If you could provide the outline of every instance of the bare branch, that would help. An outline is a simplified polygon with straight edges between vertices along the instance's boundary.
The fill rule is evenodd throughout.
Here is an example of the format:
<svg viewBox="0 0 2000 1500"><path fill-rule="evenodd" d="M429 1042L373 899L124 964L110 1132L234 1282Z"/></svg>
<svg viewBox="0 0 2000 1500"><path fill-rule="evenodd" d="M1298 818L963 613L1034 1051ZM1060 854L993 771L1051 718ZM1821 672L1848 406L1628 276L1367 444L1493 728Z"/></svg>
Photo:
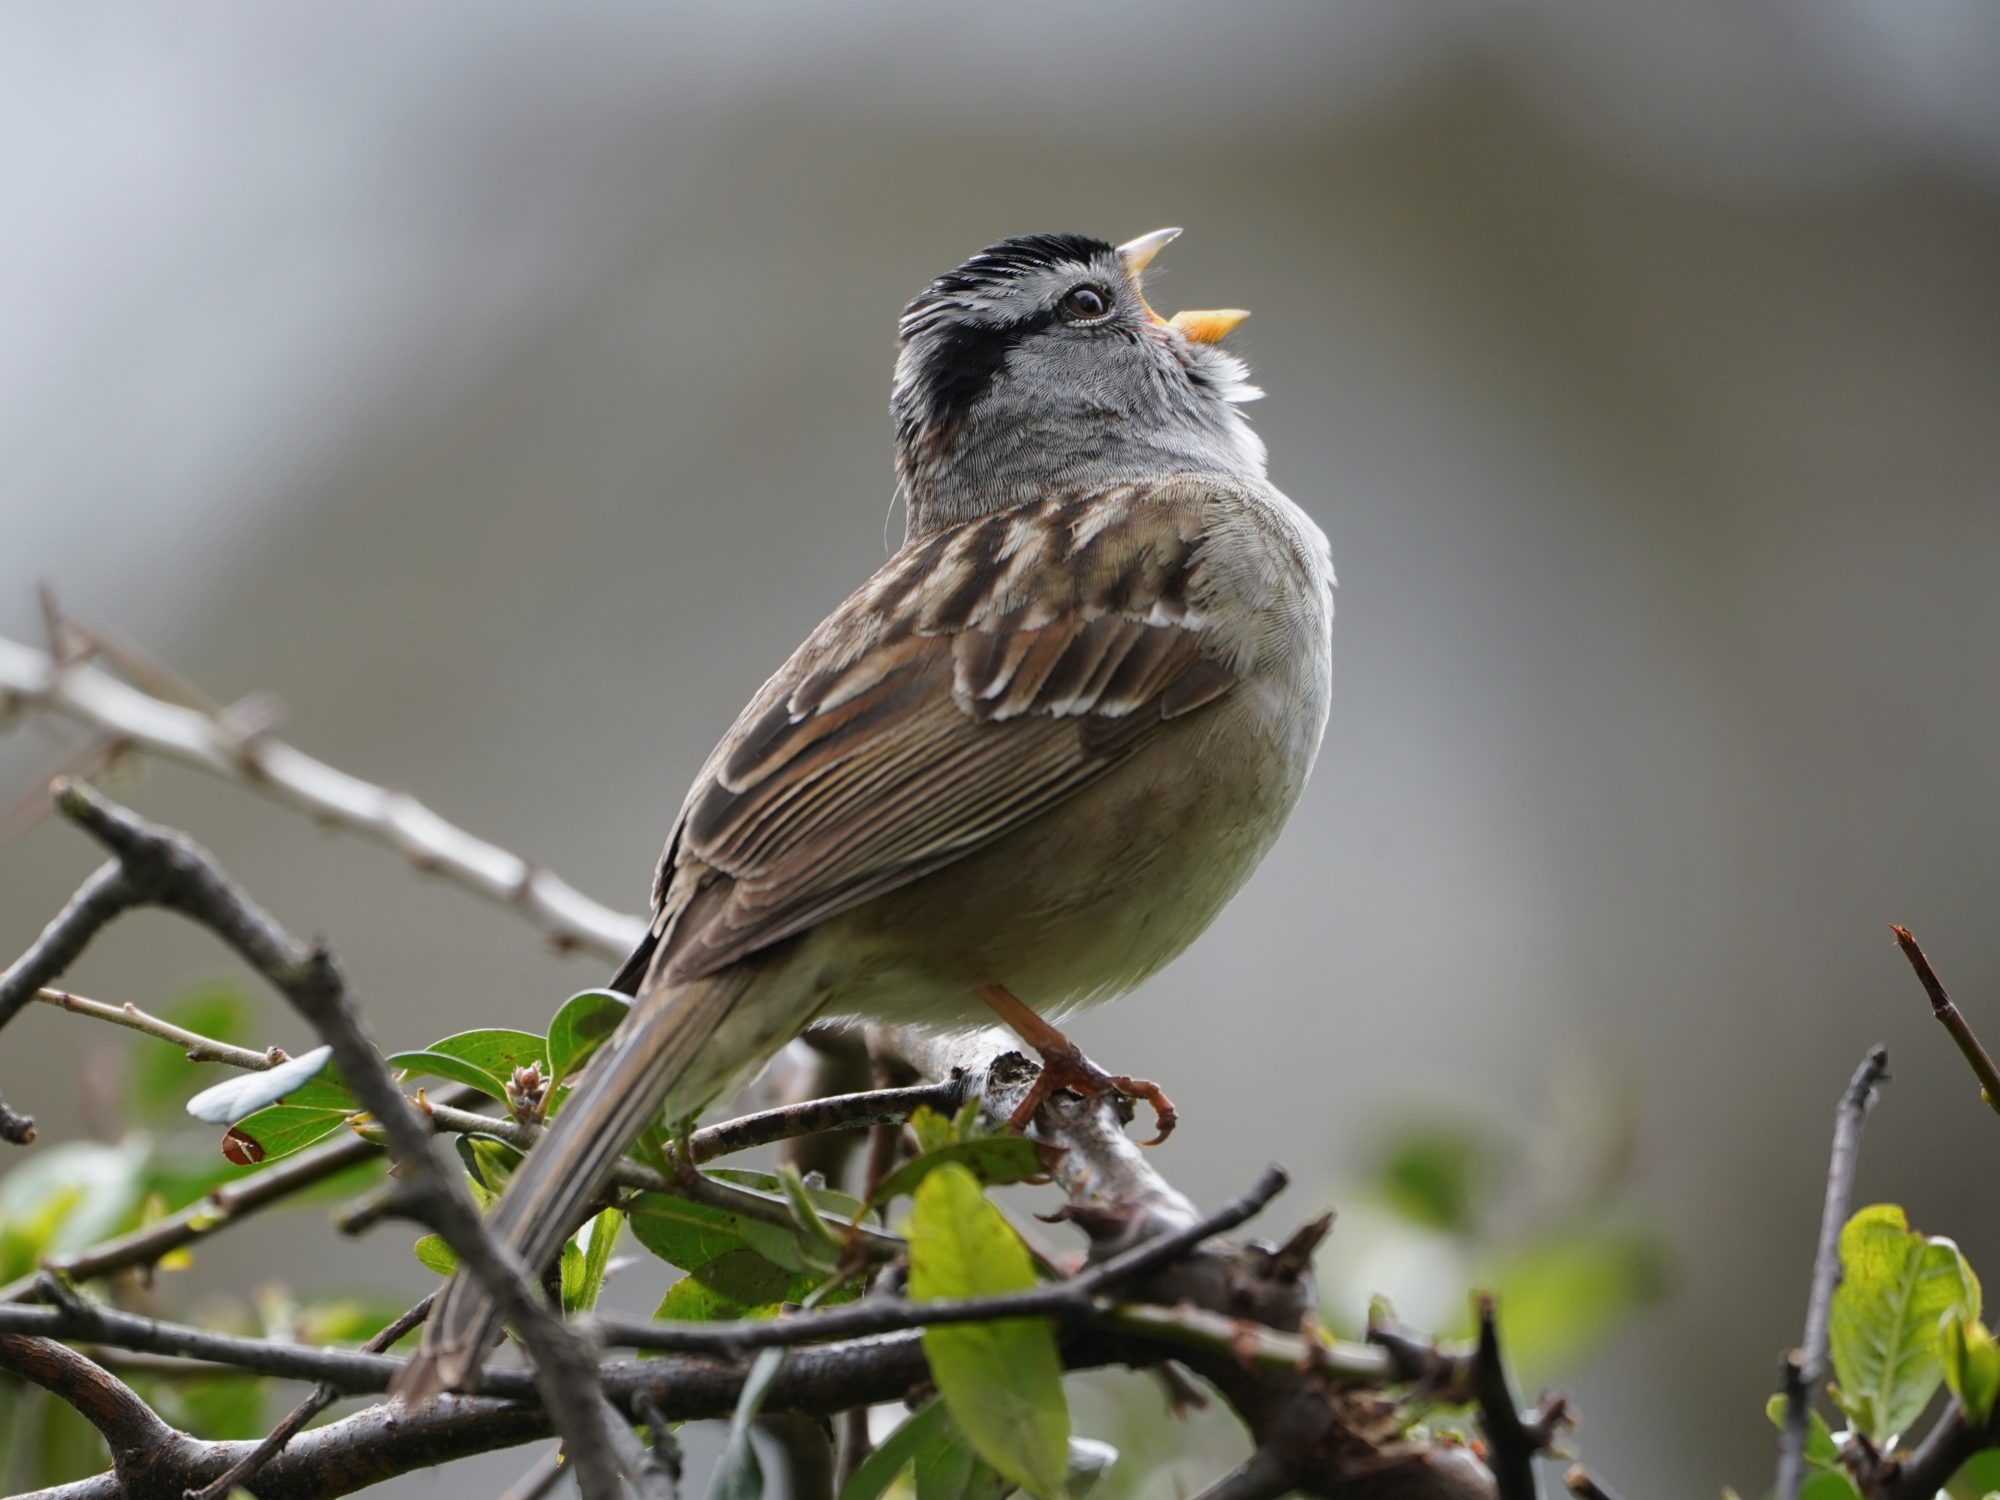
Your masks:
<svg viewBox="0 0 2000 1500"><path fill-rule="evenodd" d="M1824 1377L1831 1299L1840 1278L1839 1237L1847 1215L1863 1122L1880 1082L1887 1078L1888 1052L1879 1044L1868 1054L1851 1079L1837 1111L1802 1345L1786 1358L1784 1369L1785 1420L1781 1429L1776 1500L1795 1500L1803 1481L1805 1448L1811 1392Z"/></svg>
<svg viewBox="0 0 2000 1500"><path fill-rule="evenodd" d="M181 704L153 695L90 663L60 663L47 653L0 638L0 699L82 723L116 741L248 787L330 825L371 839L399 851L421 870L437 873L501 905L518 910L559 944L619 962L645 935L644 919L600 905L552 873L447 821L411 795L370 783L318 760L272 735L265 726L232 722L226 711Z"/></svg>
<svg viewBox="0 0 2000 1500"><path fill-rule="evenodd" d="M64 990L42 987L36 991L34 999L79 1014L161 1038L183 1048L189 1061L219 1063L245 1070L264 1071L288 1059L288 1053L275 1046L260 1052L234 1046L175 1025L146 1012L130 1002L117 1006L86 998Z"/></svg>
<svg viewBox="0 0 2000 1500"><path fill-rule="evenodd" d="M1928 959L1908 929L1892 924L1890 929L1930 1000L1934 1017L1950 1034L1980 1083L1983 1099L1996 1113L2000 1113L2000 1068L1945 990Z"/></svg>

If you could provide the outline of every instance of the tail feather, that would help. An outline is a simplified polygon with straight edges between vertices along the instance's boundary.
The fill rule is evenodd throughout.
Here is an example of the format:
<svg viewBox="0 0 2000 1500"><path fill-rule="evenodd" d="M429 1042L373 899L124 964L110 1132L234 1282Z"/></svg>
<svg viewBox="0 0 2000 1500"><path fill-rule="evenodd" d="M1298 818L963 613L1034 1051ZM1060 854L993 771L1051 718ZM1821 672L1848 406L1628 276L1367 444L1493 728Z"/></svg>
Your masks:
<svg viewBox="0 0 2000 1500"><path fill-rule="evenodd" d="M717 1084L733 1070L701 1055L747 986L750 977L741 967L661 991L642 991L629 1016L513 1176L487 1220L489 1230L539 1272L552 1259L627 1147L657 1115L669 1098L690 1093L684 1085ZM446 1389L462 1388L498 1332L499 1313L478 1281L461 1269L452 1276L432 1306L418 1355L398 1377L393 1392L413 1406ZM707 1101L689 1097L690 1107Z"/></svg>

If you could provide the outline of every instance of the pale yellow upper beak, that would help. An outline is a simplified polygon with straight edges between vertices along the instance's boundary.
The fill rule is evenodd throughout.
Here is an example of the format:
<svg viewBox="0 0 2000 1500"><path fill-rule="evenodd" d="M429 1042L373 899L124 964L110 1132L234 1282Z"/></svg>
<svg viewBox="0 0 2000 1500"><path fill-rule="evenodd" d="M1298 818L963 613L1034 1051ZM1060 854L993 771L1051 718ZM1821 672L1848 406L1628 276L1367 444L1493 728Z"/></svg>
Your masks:
<svg viewBox="0 0 2000 1500"><path fill-rule="evenodd" d="M1175 329L1191 342L1211 343L1221 340L1250 316L1246 309L1222 309L1179 312L1170 319L1163 319L1144 300L1142 291L1141 300L1154 324ZM1141 284L1142 274L1162 249L1182 232L1180 228L1163 228L1129 241L1118 248L1118 253L1128 275L1137 287Z"/></svg>

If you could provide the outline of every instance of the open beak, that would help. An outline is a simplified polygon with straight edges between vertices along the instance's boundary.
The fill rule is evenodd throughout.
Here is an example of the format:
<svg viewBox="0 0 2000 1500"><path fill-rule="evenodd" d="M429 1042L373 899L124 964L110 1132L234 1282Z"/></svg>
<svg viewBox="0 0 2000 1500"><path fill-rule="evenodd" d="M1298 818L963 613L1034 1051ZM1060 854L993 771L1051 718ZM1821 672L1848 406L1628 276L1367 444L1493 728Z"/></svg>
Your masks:
<svg viewBox="0 0 2000 1500"><path fill-rule="evenodd" d="M1164 319L1145 302L1142 291L1141 300L1153 324L1174 329L1191 342L1207 344L1219 341L1243 322L1250 314L1243 309L1223 309L1179 312L1170 319ZM1178 228L1163 228L1129 241L1117 249L1125 270L1137 288L1142 284L1142 274L1162 249L1183 232Z"/></svg>

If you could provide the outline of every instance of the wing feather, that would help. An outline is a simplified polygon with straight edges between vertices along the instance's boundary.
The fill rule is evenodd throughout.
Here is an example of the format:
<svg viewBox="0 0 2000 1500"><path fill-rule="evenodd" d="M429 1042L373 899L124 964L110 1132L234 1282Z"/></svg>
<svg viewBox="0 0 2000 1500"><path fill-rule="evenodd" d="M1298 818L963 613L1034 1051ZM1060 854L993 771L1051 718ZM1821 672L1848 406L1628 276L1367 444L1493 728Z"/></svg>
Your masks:
<svg viewBox="0 0 2000 1500"><path fill-rule="evenodd" d="M678 980L709 972L930 872L1045 812L1134 753L1166 721L1220 699L1236 681L1228 650L1201 615L1205 487L1172 483L1084 493L982 519L911 543L820 627L749 705L691 790L659 873L656 965Z"/></svg>

